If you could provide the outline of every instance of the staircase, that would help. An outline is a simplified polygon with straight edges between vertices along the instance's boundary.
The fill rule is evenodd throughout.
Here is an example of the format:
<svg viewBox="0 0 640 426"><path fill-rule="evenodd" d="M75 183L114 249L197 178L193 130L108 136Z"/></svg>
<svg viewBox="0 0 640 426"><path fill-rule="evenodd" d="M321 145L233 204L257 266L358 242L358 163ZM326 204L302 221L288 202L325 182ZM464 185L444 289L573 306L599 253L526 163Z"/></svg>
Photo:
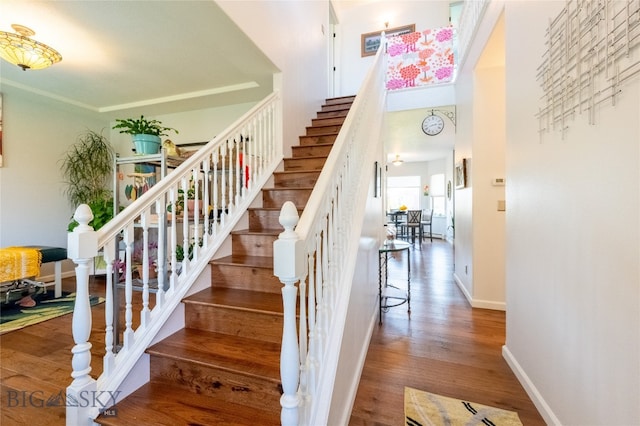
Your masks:
<svg viewBox="0 0 640 426"><path fill-rule="evenodd" d="M274 172L274 188L263 188L263 207L248 209L249 229L232 232L232 255L211 261L211 287L184 299L186 327L149 348L151 380L116 406L110 417L102 415L95 421L103 425L136 425L140 424L177 425L251 424L280 425L280 355L283 324L281 284L273 274L273 243L282 229L278 221L281 207L285 201L292 201L301 213L305 205L353 101L354 96L328 99L300 141L300 145L292 148L293 157L284 159L284 171Z"/></svg>

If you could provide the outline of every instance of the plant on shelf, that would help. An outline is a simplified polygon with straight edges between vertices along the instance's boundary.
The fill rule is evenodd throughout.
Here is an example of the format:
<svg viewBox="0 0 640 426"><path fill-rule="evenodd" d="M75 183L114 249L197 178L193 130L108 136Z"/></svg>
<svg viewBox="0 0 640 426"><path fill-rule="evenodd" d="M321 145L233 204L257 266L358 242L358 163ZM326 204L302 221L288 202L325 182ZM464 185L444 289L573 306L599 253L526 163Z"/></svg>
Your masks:
<svg viewBox="0 0 640 426"><path fill-rule="evenodd" d="M158 252L158 244L154 241L149 241L147 247L147 255L149 270L149 278L156 278L156 271ZM142 269L144 262L144 248L141 241L134 242L134 247L132 255L132 264L137 268L139 277L142 278Z"/></svg>
<svg viewBox="0 0 640 426"><path fill-rule="evenodd" d="M168 136L168 132L172 131L178 134L178 130L169 127L163 126L161 121L154 119L146 119L142 114L139 119L127 118L129 119L116 119L116 124L112 128L119 130L119 133L132 135L132 139L137 153L144 154L154 154L160 151L160 136Z"/></svg>
<svg viewBox="0 0 640 426"><path fill-rule="evenodd" d="M176 214L179 215L184 211L185 198L187 200L187 204L190 215L193 215L194 209L194 203L196 192L194 183L192 178L189 183L189 187L186 192L186 198L185 195L185 191L181 188L177 190L178 196L175 202L176 208ZM202 197L199 200L199 210L202 214ZM172 206L170 203L167 207L167 212L172 212Z"/></svg>
<svg viewBox="0 0 640 426"><path fill-rule="evenodd" d="M177 135L179 132L174 128L164 127L160 121L155 119L147 120L142 114L139 119L116 119L117 124L112 129L120 129L120 133L135 135L138 134L146 134L158 136L167 136L167 132L174 131Z"/></svg>
<svg viewBox="0 0 640 426"><path fill-rule="evenodd" d="M61 169L64 181L68 185L64 192L73 208L81 204L88 204L92 211L95 218L89 223L96 231L113 217L113 198L110 186L110 179L113 167L114 151L108 140L102 134L89 130L79 136L77 142L69 147L61 161ZM78 224L73 219L68 225L68 231L72 231Z"/></svg>
<svg viewBox="0 0 640 426"><path fill-rule="evenodd" d="M184 259L185 255L184 251L184 247L180 244L176 244L176 258L178 262L182 262ZM193 256L193 252L195 245L195 241L192 241L189 246L187 256L189 260L192 260ZM198 242L198 246L201 247L203 246L203 239L201 238Z"/></svg>

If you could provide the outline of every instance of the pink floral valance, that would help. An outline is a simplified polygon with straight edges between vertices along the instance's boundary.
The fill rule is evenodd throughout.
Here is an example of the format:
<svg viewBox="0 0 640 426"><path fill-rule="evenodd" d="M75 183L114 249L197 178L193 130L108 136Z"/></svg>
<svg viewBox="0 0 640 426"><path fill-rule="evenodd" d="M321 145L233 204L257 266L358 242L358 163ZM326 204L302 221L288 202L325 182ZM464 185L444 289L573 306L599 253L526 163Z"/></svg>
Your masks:
<svg viewBox="0 0 640 426"><path fill-rule="evenodd" d="M386 86L388 90L422 86L437 83L450 82L453 76L454 66L453 27L445 27L436 29L428 29L421 32L415 32L388 38L387 43L387 73Z"/></svg>

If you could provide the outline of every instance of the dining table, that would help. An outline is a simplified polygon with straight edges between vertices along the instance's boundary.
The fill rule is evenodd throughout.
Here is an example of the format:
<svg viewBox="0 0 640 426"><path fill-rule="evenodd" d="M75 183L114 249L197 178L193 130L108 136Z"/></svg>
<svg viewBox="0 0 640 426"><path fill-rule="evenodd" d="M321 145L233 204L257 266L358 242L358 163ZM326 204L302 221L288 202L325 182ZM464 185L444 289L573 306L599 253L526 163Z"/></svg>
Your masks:
<svg viewBox="0 0 640 426"><path fill-rule="evenodd" d="M392 223L395 225L396 229L398 229L398 226L402 223L406 222L407 211L405 210L393 210L386 213Z"/></svg>

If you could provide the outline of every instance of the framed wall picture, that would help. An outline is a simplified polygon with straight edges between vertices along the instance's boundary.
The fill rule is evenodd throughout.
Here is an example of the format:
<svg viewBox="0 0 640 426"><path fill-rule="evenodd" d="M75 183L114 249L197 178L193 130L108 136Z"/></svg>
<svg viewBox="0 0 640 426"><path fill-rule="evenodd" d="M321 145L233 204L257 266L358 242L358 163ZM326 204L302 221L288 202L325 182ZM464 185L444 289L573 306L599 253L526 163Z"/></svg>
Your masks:
<svg viewBox="0 0 640 426"><path fill-rule="evenodd" d="M455 189L461 189L466 187L466 163L467 163L466 159L463 159L455 164Z"/></svg>
<svg viewBox="0 0 640 426"><path fill-rule="evenodd" d="M413 24L404 26L362 34L361 37L361 57L370 56L375 55L380 45L382 32L385 32L386 37L390 37L410 33L415 32L415 24Z"/></svg>

